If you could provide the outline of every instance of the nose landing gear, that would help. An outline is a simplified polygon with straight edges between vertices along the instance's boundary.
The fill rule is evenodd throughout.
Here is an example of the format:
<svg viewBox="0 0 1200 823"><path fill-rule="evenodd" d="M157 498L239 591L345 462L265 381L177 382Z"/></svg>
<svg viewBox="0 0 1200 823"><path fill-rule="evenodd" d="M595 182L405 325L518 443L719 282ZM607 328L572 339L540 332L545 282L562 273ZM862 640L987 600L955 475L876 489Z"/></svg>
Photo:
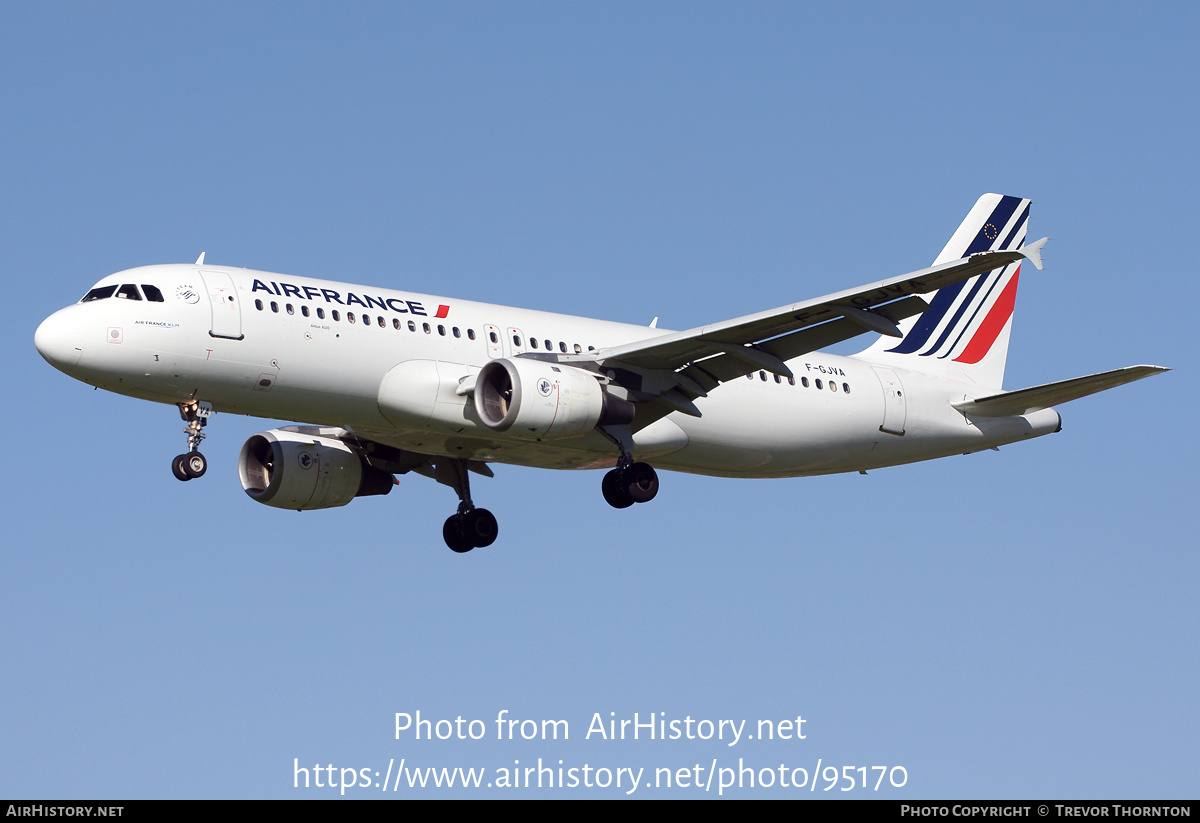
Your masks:
<svg viewBox="0 0 1200 823"><path fill-rule="evenodd" d="M200 452L190 452L175 457L172 462L172 471L179 480L185 481L202 476L206 471L206 459Z"/></svg>
<svg viewBox="0 0 1200 823"><path fill-rule="evenodd" d="M185 481L205 475L207 467L207 460L198 450L200 443L206 436L202 431L212 413L212 405L208 401L193 401L178 404L182 418L187 424L185 430L189 449L187 453L176 456L172 461L172 472L178 480Z"/></svg>

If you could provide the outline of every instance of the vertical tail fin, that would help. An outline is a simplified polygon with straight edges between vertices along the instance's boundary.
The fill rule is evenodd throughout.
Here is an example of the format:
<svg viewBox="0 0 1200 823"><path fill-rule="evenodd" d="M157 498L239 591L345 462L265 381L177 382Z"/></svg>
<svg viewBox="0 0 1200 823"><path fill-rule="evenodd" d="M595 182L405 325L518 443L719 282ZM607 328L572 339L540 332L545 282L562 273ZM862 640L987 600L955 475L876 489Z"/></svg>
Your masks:
<svg viewBox="0 0 1200 823"><path fill-rule="evenodd" d="M999 389L1002 385L1020 265L1015 263L939 290L929 297L930 307L925 313L905 320L900 327L904 335L898 344L894 338L882 338L858 355L865 359ZM1027 233L1030 199L985 193L976 203L935 261L935 265L986 250L1012 250L1022 247Z"/></svg>

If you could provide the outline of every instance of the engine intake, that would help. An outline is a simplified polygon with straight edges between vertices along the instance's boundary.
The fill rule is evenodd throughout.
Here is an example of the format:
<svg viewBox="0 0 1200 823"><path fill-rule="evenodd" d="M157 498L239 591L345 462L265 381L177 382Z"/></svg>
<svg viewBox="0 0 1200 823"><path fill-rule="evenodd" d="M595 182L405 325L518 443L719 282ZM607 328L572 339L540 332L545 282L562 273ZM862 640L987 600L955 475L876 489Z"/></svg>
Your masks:
<svg viewBox="0 0 1200 823"><path fill-rule="evenodd" d="M275 429L253 435L244 444L238 460L239 475L243 488L250 497L258 502L278 508L304 510L343 506L355 497L390 493L395 482L392 475L374 467L337 437L286 429Z"/></svg>
<svg viewBox="0 0 1200 823"><path fill-rule="evenodd" d="M496 359L488 362L476 377L474 397L475 410L485 425L498 432L510 432L515 436L530 439L553 439L575 437L590 433L597 425L632 422L634 406L627 400L615 397L603 388L592 373L574 367L527 359Z"/></svg>

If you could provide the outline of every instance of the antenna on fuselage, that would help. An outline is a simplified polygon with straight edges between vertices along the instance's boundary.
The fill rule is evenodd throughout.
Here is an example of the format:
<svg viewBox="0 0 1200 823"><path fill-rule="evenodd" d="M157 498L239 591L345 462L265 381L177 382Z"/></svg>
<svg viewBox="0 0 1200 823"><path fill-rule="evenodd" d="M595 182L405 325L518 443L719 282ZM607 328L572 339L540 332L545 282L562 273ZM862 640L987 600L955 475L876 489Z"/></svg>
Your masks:
<svg viewBox="0 0 1200 823"><path fill-rule="evenodd" d="M201 252L194 265L202 265L204 262L205 252Z"/></svg>

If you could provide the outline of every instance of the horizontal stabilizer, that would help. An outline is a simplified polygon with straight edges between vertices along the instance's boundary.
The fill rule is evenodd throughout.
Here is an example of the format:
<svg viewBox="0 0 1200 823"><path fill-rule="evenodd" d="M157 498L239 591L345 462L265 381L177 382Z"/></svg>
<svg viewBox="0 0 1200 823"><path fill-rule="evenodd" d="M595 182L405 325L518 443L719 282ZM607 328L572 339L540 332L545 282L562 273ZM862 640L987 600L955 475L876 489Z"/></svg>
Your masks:
<svg viewBox="0 0 1200 823"><path fill-rule="evenodd" d="M979 399L959 401L952 404L957 409L967 414L984 417L1001 417L1023 415L1089 395L1169 370L1168 368L1148 365L1139 365L993 395Z"/></svg>

